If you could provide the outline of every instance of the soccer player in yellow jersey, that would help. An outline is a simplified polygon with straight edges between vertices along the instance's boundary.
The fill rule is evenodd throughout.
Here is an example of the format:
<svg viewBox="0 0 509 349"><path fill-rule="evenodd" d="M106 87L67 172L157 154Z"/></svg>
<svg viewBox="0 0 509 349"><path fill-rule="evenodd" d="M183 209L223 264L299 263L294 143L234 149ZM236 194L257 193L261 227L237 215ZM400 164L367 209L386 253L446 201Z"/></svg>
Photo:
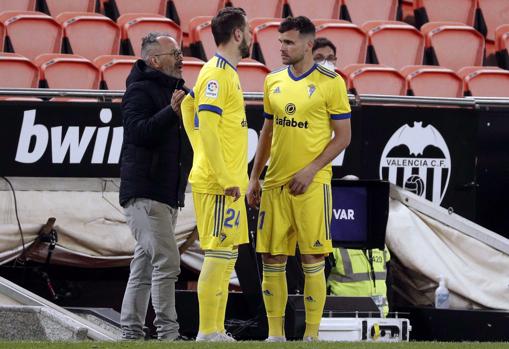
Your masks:
<svg viewBox="0 0 509 349"><path fill-rule="evenodd" d="M247 146L248 132L243 95L236 67L241 59L248 56L251 36L244 9L228 7L219 11L212 21L212 31L217 47L217 54L203 66L193 89L182 104L183 122L194 151L193 165L189 179L192 187L196 218L201 247L205 252L205 257L198 281L199 321L199 331L196 341L233 341L234 339L225 333L224 322L230 277L237 259L237 245L248 242L246 209L244 198L248 184L247 165Z"/></svg>
<svg viewBox="0 0 509 349"><path fill-rule="evenodd" d="M284 341L284 315L287 299L287 289L285 273L287 257L295 254L297 242L302 258L305 280L304 299L306 314L305 341L317 340L319 327L326 296L326 283L324 273L324 259L332 250L330 223L332 210L330 184L332 174L331 161L348 146L351 137L350 120L350 108L344 81L338 74L314 63L312 53L315 31L315 27L307 17L286 18L279 27L282 61L286 66L267 75L264 88L264 110L265 120L261 133L247 193L248 203L254 206L260 205L257 236L257 252L262 253L263 267L263 297L268 317L269 329L268 341ZM270 162L265 178L261 199L259 177L270 155Z"/></svg>

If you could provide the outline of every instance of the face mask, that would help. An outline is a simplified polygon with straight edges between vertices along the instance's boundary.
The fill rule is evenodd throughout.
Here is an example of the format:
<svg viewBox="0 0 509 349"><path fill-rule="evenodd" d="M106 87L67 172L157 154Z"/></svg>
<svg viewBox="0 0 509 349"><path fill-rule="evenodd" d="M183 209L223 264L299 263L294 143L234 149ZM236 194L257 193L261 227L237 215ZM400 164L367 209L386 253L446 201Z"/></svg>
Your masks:
<svg viewBox="0 0 509 349"><path fill-rule="evenodd" d="M335 71L335 66L333 62L325 60L324 60L317 63L328 69L332 71Z"/></svg>

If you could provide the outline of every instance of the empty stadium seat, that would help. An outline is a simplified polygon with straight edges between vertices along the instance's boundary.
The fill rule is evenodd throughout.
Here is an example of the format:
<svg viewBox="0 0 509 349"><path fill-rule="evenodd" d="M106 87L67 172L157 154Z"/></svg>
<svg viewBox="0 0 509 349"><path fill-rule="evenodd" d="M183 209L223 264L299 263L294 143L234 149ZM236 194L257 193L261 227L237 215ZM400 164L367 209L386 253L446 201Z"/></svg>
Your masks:
<svg viewBox="0 0 509 349"><path fill-rule="evenodd" d="M246 12L248 19L260 17L269 17L273 18L282 17L283 8L284 0L259 0L255 1L251 0L231 0L230 2L231 6L243 8Z"/></svg>
<svg viewBox="0 0 509 349"><path fill-rule="evenodd" d="M38 55L44 53L57 53L61 51L62 37L62 28L53 18L45 14L38 12L25 11L21 12L17 11L8 11L0 13L0 21L5 27L6 34L12 47L4 47L4 50L9 49L30 59L34 59Z"/></svg>
<svg viewBox="0 0 509 349"><path fill-rule="evenodd" d="M168 33L174 37L179 44L182 39L182 33L179 26L171 20L165 17L159 15L145 14L125 14L118 18L117 23L121 30L121 38L126 44L127 48L125 54L133 54L137 56L141 56L141 39L150 32L159 32Z"/></svg>
<svg viewBox="0 0 509 349"><path fill-rule="evenodd" d="M473 28L460 23L448 22L431 22L422 26L421 31L425 38L425 44L428 51L428 63L446 67L456 71L461 68L467 66L480 66L483 62L485 44L483 36Z"/></svg>
<svg viewBox="0 0 509 349"><path fill-rule="evenodd" d="M496 49L498 60L499 65L505 69L509 69L509 24L499 26L496 30L496 39L495 41L496 45Z"/></svg>
<svg viewBox="0 0 509 349"><path fill-rule="evenodd" d="M0 0L0 12L7 11L35 11L36 5L36 0Z"/></svg>
<svg viewBox="0 0 509 349"><path fill-rule="evenodd" d="M361 27L367 34L368 38L368 42L373 48L375 56L371 62L393 67L399 69L407 65L417 65L422 64L424 53L424 39L422 34L412 26L403 22L391 21L371 21L366 23Z"/></svg>
<svg viewBox="0 0 509 349"><path fill-rule="evenodd" d="M398 0L339 0L342 7L342 14L341 18L348 20L360 26L366 21L381 20L396 20Z"/></svg>
<svg viewBox="0 0 509 349"><path fill-rule="evenodd" d="M46 5L48 11L51 16L55 18L63 12L87 12L94 13L96 9L96 0L74 0L70 1L54 0L45 0Z"/></svg>
<svg viewBox="0 0 509 349"><path fill-rule="evenodd" d="M254 19L250 21L250 24L253 29L253 41L252 58L264 63L271 71L282 65L280 50L281 45L278 40L279 38L279 34L278 29L282 19L274 18L272 19Z"/></svg>
<svg viewBox="0 0 509 349"><path fill-rule="evenodd" d="M40 79L46 83L49 88L66 89L98 89L100 82L100 75L99 71L93 63L83 57L77 55L63 54L41 54L35 60L35 64L39 66L40 70Z"/></svg>
<svg viewBox="0 0 509 349"><path fill-rule="evenodd" d="M487 34L486 39L493 43L495 39L495 32L497 27L503 24L509 24L509 1L505 0L478 0L480 9L482 13L484 19L487 26Z"/></svg>
<svg viewBox="0 0 509 349"><path fill-rule="evenodd" d="M414 9L413 0L403 0L400 2L401 14L401 20L412 25L416 24L415 23Z"/></svg>
<svg viewBox="0 0 509 349"><path fill-rule="evenodd" d="M470 26L474 26L476 9L477 5L477 0L414 0L414 7L416 14L416 22L419 27L423 24L429 22L450 21L463 23Z"/></svg>
<svg viewBox="0 0 509 349"><path fill-rule="evenodd" d="M346 75L348 88L352 93L361 94L371 94L394 95L405 95L406 91L406 85L404 77L395 69L391 67L385 67L381 65L367 64L353 64L342 70L345 77Z"/></svg>
<svg viewBox="0 0 509 349"><path fill-rule="evenodd" d="M214 40L212 32L211 25L212 16L199 16L193 18L189 24L190 28L189 36L191 51L194 56L198 57L203 60L207 60L211 58L214 54L216 50L216 46Z"/></svg>
<svg viewBox="0 0 509 349"><path fill-rule="evenodd" d="M39 83L39 71L38 67L25 57L14 53L0 53L0 88L37 88Z"/></svg>
<svg viewBox="0 0 509 349"><path fill-rule="evenodd" d="M463 81L451 70L443 67L418 65L404 67L400 71L405 78L407 83L407 94L417 96L440 97L447 97L458 98L463 97Z"/></svg>
<svg viewBox="0 0 509 349"><path fill-rule="evenodd" d="M335 45L337 49L336 55L337 59L336 65L339 69L351 64L361 63L365 63L367 48L367 36L357 25L347 22L335 22L315 21L317 33L316 34L317 37L324 37L332 41Z"/></svg>
<svg viewBox="0 0 509 349"><path fill-rule="evenodd" d="M265 66L256 60L250 59L244 59L239 62L237 69L240 80L242 89L245 92L263 92L264 88L264 82L265 76L271 71Z"/></svg>
<svg viewBox="0 0 509 349"><path fill-rule="evenodd" d="M84 12L65 12L57 16L56 20L62 25L64 32L64 38L66 38L69 45L69 53L77 54L86 58L92 60L101 55L110 55L119 53L120 43L120 28L110 19L102 15Z"/></svg>
<svg viewBox="0 0 509 349"><path fill-rule="evenodd" d="M185 85L189 88L193 88L195 84L200 71L203 66L205 62L195 57L187 57L187 56L183 58L183 78L185 81Z"/></svg>
<svg viewBox="0 0 509 349"><path fill-rule="evenodd" d="M465 91L470 95L480 97L509 97L509 71L496 67L464 67L458 71L458 75L463 78Z"/></svg>
<svg viewBox="0 0 509 349"><path fill-rule="evenodd" d="M142 13L149 13L154 15L159 14L157 15L167 16L167 0L109 0L104 3L106 13L115 19L125 14ZM188 3L188 6L192 7L190 3Z"/></svg>
<svg viewBox="0 0 509 349"><path fill-rule="evenodd" d="M132 56L112 55L104 55L96 58L93 62L96 67L100 70L101 75L102 87L109 90L125 90L126 86L126 80L131 70L134 63L136 62L137 58Z"/></svg>
<svg viewBox="0 0 509 349"><path fill-rule="evenodd" d="M302 15L313 19L317 18L326 19L339 19L340 7L339 0L320 0L320 2L313 5L311 5L309 1L295 0L286 0L290 8L291 12L294 17Z"/></svg>

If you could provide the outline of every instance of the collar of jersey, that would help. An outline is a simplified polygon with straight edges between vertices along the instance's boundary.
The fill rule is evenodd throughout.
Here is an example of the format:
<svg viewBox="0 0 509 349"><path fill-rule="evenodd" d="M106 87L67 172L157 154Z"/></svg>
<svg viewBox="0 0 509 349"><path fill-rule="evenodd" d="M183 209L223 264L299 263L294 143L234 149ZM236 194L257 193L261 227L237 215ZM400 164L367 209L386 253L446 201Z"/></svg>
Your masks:
<svg viewBox="0 0 509 349"><path fill-rule="evenodd" d="M290 67L291 67L289 64L288 69L288 73L291 79L295 80L293 81L298 81L305 78L306 77L313 72L313 71L317 66L316 62L308 71L301 75L297 77L293 74Z"/></svg>
<svg viewBox="0 0 509 349"><path fill-rule="evenodd" d="M236 71L237 71L236 67L235 67L226 59L217 53L216 52L215 56L223 60L229 65Z"/></svg>

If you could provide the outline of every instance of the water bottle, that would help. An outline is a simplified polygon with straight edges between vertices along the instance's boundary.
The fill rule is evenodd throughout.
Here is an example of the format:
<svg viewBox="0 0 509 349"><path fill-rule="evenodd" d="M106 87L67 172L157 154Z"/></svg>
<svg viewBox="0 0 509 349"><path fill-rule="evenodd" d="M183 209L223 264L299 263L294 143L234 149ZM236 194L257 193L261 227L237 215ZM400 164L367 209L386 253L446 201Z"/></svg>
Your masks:
<svg viewBox="0 0 509 349"><path fill-rule="evenodd" d="M435 308L440 309L448 309L449 307L449 291L446 286L445 282L445 278L441 275L439 278L439 285L435 292Z"/></svg>

